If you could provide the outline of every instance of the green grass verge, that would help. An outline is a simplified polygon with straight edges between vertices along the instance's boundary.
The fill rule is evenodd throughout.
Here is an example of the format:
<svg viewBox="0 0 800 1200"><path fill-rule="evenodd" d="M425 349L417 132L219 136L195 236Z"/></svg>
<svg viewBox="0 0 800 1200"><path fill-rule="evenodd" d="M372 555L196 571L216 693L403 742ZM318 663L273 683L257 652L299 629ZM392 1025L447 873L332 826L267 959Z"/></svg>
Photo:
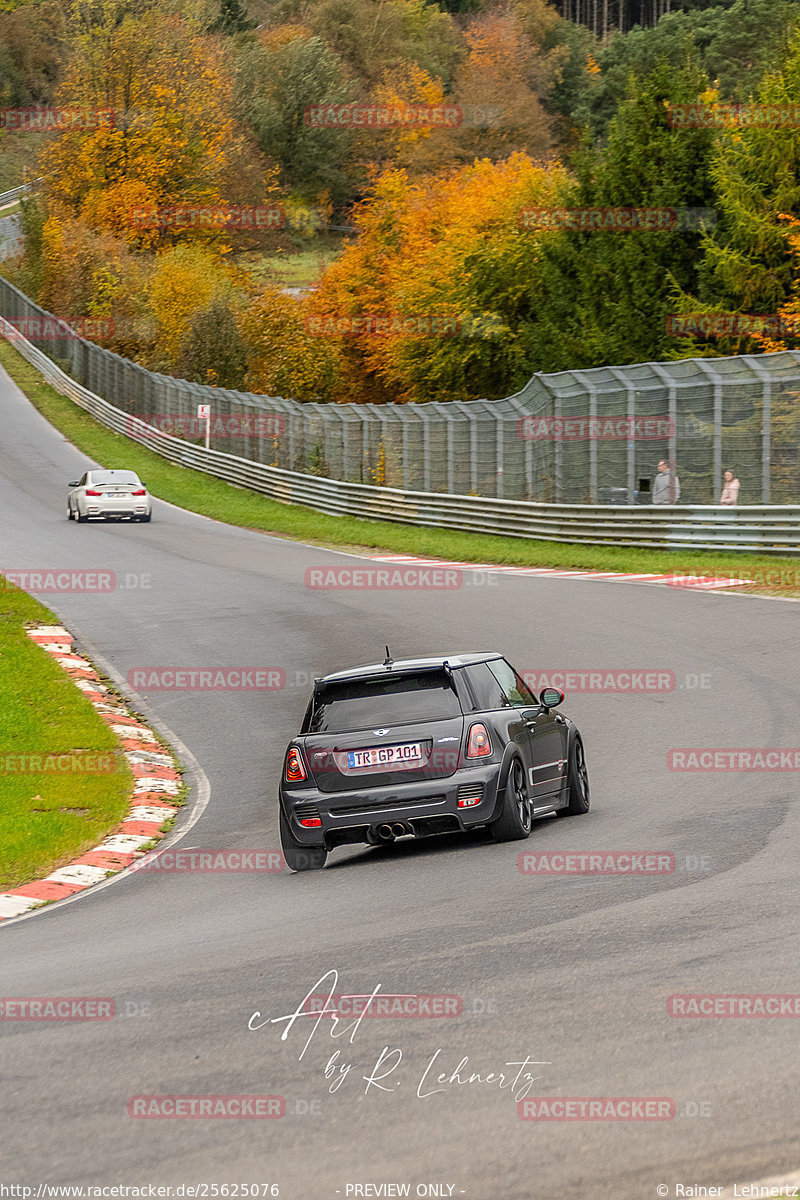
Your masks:
<svg viewBox="0 0 800 1200"><path fill-rule="evenodd" d="M140 445L105 428L41 380L40 374L6 343L0 340L0 362L38 410L78 448L106 467L122 467L137 471L155 496L195 512L234 525L320 545L348 549L404 553L482 563L633 572L675 572L692 575L719 575L756 578L759 591L800 596L800 559L743 553L669 551L578 545L424 528L366 519L330 516L302 506L286 505L187 468L174 466ZM785 577L771 587L765 582L777 572Z"/></svg>
<svg viewBox="0 0 800 1200"><path fill-rule="evenodd" d="M57 618L34 599L8 583L0 589L0 892L44 876L97 844L107 832L121 822L127 809L134 781L115 736L60 666L26 635L27 626L43 623L57 623ZM52 770L30 773L27 758L74 754L78 770L62 774ZM88 755L99 755L114 773L96 774L97 765Z"/></svg>
<svg viewBox="0 0 800 1200"><path fill-rule="evenodd" d="M255 281L280 288L289 287L308 287L316 284L326 268L341 254L344 243L341 235L321 234L299 249L283 249L266 253L259 251L245 251L235 256L236 263L247 271Z"/></svg>

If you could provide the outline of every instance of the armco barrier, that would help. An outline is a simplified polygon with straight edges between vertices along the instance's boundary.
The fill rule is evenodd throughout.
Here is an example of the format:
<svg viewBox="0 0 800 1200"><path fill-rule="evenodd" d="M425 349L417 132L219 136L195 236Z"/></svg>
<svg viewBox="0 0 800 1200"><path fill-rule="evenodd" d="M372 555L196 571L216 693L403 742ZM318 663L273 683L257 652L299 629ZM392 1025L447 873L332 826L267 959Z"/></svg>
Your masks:
<svg viewBox="0 0 800 1200"><path fill-rule="evenodd" d="M800 553L800 505L768 505L729 510L713 506L604 506L539 503L464 495L423 492L345 482L285 470L192 444L143 424L132 434L130 416L74 381L1 317L0 333L57 390L108 427L144 445L175 464L186 466L287 503L306 505L323 512L426 526L574 543L604 544L679 550L694 549L743 550L790 554Z"/></svg>

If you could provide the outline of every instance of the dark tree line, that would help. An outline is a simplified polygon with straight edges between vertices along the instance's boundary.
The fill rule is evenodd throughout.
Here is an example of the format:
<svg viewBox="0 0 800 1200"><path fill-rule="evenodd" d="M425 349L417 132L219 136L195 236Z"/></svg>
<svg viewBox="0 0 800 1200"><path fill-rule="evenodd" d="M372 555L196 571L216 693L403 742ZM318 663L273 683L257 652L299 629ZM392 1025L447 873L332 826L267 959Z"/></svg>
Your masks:
<svg viewBox="0 0 800 1200"><path fill-rule="evenodd" d="M555 6L562 17L590 28L598 38L604 38L610 33L617 31L625 32L634 26L649 27L656 25L662 16L674 11L711 7L716 4L722 7L729 7L732 0L554 0Z"/></svg>

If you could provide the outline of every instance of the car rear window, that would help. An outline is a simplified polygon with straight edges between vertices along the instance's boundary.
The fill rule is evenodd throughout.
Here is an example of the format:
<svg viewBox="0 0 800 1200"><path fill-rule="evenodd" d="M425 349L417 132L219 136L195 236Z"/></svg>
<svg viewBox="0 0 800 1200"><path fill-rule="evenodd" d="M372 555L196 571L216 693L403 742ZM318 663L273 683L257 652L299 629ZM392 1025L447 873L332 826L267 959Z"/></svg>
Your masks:
<svg viewBox="0 0 800 1200"><path fill-rule="evenodd" d="M124 484L139 484L138 476L133 471L120 470L118 471L108 471L92 472L91 477L92 483L103 485L119 483Z"/></svg>
<svg viewBox="0 0 800 1200"><path fill-rule="evenodd" d="M461 707L450 677L443 671L430 671L342 681L323 685L316 694L307 733L340 733L385 726L390 728L394 726L461 716Z"/></svg>

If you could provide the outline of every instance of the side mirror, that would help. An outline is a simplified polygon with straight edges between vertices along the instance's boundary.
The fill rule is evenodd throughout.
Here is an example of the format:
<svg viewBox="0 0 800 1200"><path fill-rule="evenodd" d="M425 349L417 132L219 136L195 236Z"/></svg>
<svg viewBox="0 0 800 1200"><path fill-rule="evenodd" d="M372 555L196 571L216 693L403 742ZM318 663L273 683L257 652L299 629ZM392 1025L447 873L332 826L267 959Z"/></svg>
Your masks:
<svg viewBox="0 0 800 1200"><path fill-rule="evenodd" d="M562 703L565 697L562 691L556 688L547 687L541 692L540 699L542 706L548 710L556 707Z"/></svg>
<svg viewBox="0 0 800 1200"><path fill-rule="evenodd" d="M78 485L78 481L70 481L66 486L70 487L70 488L79 486Z"/></svg>

